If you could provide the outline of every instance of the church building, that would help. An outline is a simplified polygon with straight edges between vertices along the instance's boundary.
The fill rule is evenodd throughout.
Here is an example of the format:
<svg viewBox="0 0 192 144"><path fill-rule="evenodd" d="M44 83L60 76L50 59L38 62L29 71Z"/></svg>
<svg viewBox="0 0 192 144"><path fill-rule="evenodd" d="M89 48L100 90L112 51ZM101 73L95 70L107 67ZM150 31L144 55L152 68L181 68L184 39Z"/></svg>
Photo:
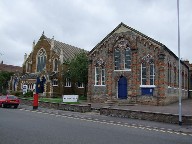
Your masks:
<svg viewBox="0 0 192 144"><path fill-rule="evenodd" d="M47 97L60 97L64 94L79 94L79 95L83 94L84 90L84 88L83 84L71 81L70 78L65 77L64 75L64 71L67 71L67 66L65 66L64 62L67 61L71 60L77 54L81 52L85 52L85 50L54 40L54 36L52 39L46 37L43 32L42 36L40 38L37 43L33 42L32 49L31 53L29 55L25 54L24 58L23 69L23 75L21 76L15 75L12 79L10 83L10 90L15 91L22 91L23 85L27 85L28 89L28 91L34 91L37 77L43 78L44 80L43 90L44 89L43 95Z"/></svg>
<svg viewBox="0 0 192 144"><path fill-rule="evenodd" d="M156 105L166 105L178 101L179 89L179 60L177 56L169 49L163 44L128 26L123 23L121 23L99 43L89 52L89 70L88 81L88 100L92 102L107 102L111 101L120 102L134 102L143 104ZM181 60L181 70L180 74L181 76L182 98L184 99L188 98L188 88L189 64Z"/></svg>

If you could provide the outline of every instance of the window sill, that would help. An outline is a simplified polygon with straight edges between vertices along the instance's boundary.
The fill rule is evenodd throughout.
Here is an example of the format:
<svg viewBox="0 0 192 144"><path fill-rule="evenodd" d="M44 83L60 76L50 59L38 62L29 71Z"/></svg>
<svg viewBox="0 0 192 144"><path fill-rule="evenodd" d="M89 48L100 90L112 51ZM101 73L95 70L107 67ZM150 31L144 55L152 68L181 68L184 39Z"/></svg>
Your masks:
<svg viewBox="0 0 192 144"><path fill-rule="evenodd" d="M141 88L155 88L157 86L153 85L140 85Z"/></svg>
<svg viewBox="0 0 192 144"><path fill-rule="evenodd" d="M131 69L125 69L123 70L115 70L113 71L118 72L121 71L119 72L124 71L131 71Z"/></svg>
<svg viewBox="0 0 192 144"><path fill-rule="evenodd" d="M107 86L105 85L93 85L96 86Z"/></svg>
<svg viewBox="0 0 192 144"><path fill-rule="evenodd" d="M64 86L67 87L72 87L70 86Z"/></svg>
<svg viewBox="0 0 192 144"><path fill-rule="evenodd" d="M53 85L55 87L59 85Z"/></svg>

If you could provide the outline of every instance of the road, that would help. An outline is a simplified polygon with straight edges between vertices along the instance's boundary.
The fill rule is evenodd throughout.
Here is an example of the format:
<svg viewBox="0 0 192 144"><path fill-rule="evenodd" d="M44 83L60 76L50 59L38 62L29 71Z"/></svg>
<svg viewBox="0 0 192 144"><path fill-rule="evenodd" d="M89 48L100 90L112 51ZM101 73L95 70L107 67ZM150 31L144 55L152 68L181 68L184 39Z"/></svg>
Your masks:
<svg viewBox="0 0 192 144"><path fill-rule="evenodd" d="M127 123L120 123L112 121L106 120L92 119L89 117L83 117L79 114L75 114L71 115L63 113L44 112L21 109L0 108L0 144L107 144L105 143L114 144L191 144L192 139L192 135L176 132L158 129L139 126L131 125Z"/></svg>

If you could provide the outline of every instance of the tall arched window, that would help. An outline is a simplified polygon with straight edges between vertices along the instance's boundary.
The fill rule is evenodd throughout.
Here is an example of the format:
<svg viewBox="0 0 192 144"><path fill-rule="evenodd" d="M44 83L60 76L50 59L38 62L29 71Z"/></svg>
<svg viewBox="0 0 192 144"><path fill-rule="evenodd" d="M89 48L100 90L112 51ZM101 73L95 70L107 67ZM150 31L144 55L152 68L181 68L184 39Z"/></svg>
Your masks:
<svg viewBox="0 0 192 144"><path fill-rule="evenodd" d="M142 58L141 69L141 85L149 85L154 86L155 84L155 67L154 60L152 56L148 54L149 55L147 55Z"/></svg>
<svg viewBox="0 0 192 144"><path fill-rule="evenodd" d="M115 70L120 70L121 57L120 50L120 49L116 48L114 52L114 58L115 66Z"/></svg>
<svg viewBox="0 0 192 144"><path fill-rule="evenodd" d="M55 58L53 64L54 62L53 66L54 64L54 71L58 71L58 60L56 59Z"/></svg>
<svg viewBox="0 0 192 144"><path fill-rule="evenodd" d="M129 47L125 49L125 61L124 65L125 69L131 69L131 51Z"/></svg>
<svg viewBox="0 0 192 144"><path fill-rule="evenodd" d="M177 83L177 74L176 71L177 73L176 67L175 65L174 68L174 87L176 87Z"/></svg>
<svg viewBox="0 0 192 144"><path fill-rule="evenodd" d="M150 63L150 85L155 85L155 72L154 63Z"/></svg>
<svg viewBox="0 0 192 144"><path fill-rule="evenodd" d="M146 83L147 79L146 81L147 77L146 75L147 73L146 68L146 64L144 63L142 63L142 74L141 72L142 76L142 80L141 83L142 81L141 85L146 85Z"/></svg>
<svg viewBox="0 0 192 144"><path fill-rule="evenodd" d="M46 64L46 53L45 48L44 50L43 48L39 50L37 54L37 72L40 72L45 68Z"/></svg>

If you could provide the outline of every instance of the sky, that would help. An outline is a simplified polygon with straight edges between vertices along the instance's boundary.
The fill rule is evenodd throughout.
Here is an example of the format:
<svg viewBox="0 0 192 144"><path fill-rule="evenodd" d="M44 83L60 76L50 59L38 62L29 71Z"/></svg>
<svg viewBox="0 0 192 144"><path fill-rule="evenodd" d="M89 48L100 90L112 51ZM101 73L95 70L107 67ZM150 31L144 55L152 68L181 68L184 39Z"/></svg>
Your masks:
<svg viewBox="0 0 192 144"><path fill-rule="evenodd" d="M45 36L51 38L54 36L55 40L69 44L89 51L117 26L122 22L127 25L156 40L164 44L174 53L178 56L178 30L177 7L177 0L0 0L0 60L5 64L18 66L22 66L24 59L24 55L25 53L29 54L32 50L32 44L35 39L36 43L44 31ZM192 0L180 0L180 46L181 58L184 60L189 60L192 64Z"/></svg>

